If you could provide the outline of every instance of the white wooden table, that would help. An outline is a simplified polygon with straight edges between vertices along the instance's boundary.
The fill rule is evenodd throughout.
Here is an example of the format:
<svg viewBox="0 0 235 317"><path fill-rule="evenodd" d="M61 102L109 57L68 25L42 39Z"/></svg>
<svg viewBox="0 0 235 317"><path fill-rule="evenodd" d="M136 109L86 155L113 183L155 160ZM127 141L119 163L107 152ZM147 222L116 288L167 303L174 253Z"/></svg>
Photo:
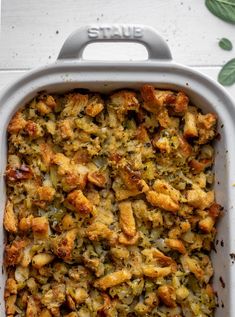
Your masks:
<svg viewBox="0 0 235 317"><path fill-rule="evenodd" d="M212 15L204 5L204 0L129 0L122 1L112 0L2 0L2 25L0 39L0 89L17 78L24 72L34 67L49 63L55 60L65 39L72 31L80 26L92 23L139 23L151 25L159 31L169 44L173 57L176 61L193 67L215 79L222 65L227 61L235 56L235 50L227 52L218 47L218 40L222 37L228 37L235 44L235 26L224 22ZM86 57L105 58L115 57L123 59L127 56L131 59L141 58L145 55L144 50L131 46L122 46L118 48L114 45L109 46L104 50L99 45L94 48L89 48L86 53ZM235 85L226 89L235 97Z"/></svg>

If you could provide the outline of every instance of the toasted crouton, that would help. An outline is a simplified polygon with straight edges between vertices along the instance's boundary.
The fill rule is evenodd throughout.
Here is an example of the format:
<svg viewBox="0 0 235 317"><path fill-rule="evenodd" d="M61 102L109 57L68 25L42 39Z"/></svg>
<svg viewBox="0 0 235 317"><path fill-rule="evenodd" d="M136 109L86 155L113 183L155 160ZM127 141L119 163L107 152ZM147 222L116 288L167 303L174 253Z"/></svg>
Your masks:
<svg viewBox="0 0 235 317"><path fill-rule="evenodd" d="M66 232L61 234L61 235L51 239L51 244L54 255L55 254L60 258L61 258L66 261L71 259L72 257L72 252L74 248L74 243L77 236L77 229L73 229Z"/></svg>
<svg viewBox="0 0 235 317"><path fill-rule="evenodd" d="M14 266L20 263L21 259L23 255L23 250L27 244L28 243L24 240L14 240L12 244L6 246L5 251L5 262L7 266Z"/></svg>
<svg viewBox="0 0 235 317"><path fill-rule="evenodd" d="M193 273L197 279L201 280L203 279L204 271L201 267L199 261L198 261L195 259L190 257L186 254L182 256L181 257L181 262L184 270L187 272L189 271Z"/></svg>
<svg viewBox="0 0 235 317"><path fill-rule="evenodd" d="M159 90L155 89L154 88L153 86L145 84L141 89L141 95L144 101L143 106L145 109L151 112L158 113L161 108L172 101L176 99L172 91Z"/></svg>
<svg viewBox="0 0 235 317"><path fill-rule="evenodd" d="M13 207L13 203L8 200L5 208L4 217L4 225L5 229L9 232L16 233L18 228L17 218L14 212Z"/></svg>
<svg viewBox="0 0 235 317"><path fill-rule="evenodd" d="M212 191L206 192L199 188L198 189L194 189L190 190L187 191L187 196L188 204L194 207L194 208L198 208L203 209L208 208L213 204L214 200L214 191Z"/></svg>
<svg viewBox="0 0 235 317"><path fill-rule="evenodd" d="M99 95L95 95L94 97L89 100L88 104L85 109L85 113L91 117L95 117L100 113L101 113L104 108L104 102Z"/></svg>
<svg viewBox="0 0 235 317"><path fill-rule="evenodd" d="M42 216L43 217L37 217L33 218L32 223L32 230L34 234L34 237L38 239L44 239L48 238L49 234L49 223L47 218Z"/></svg>
<svg viewBox="0 0 235 317"><path fill-rule="evenodd" d="M178 251L179 253L184 254L186 253L186 249L182 241L178 239L165 239L165 243L170 249Z"/></svg>
<svg viewBox="0 0 235 317"><path fill-rule="evenodd" d="M159 287L157 291L157 294L162 302L168 307L174 308L175 306L176 308L176 296L174 287L173 287L169 285L163 285Z"/></svg>
<svg viewBox="0 0 235 317"><path fill-rule="evenodd" d="M110 96L110 102L111 104L116 106L117 108L117 112L120 113L126 113L130 110L136 110L136 112L139 108L139 102L137 98L136 97L136 93L132 91L122 90L120 91L115 93Z"/></svg>
<svg viewBox="0 0 235 317"><path fill-rule="evenodd" d="M117 235L104 224L97 222L95 222L88 227L86 231L88 238L93 241L93 240L106 239L110 241L115 240L116 236Z"/></svg>
<svg viewBox="0 0 235 317"><path fill-rule="evenodd" d="M180 207L179 204L174 201L169 195L158 193L154 191L148 191L146 194L146 198L148 202L152 205L156 207L159 207L167 211L173 212L174 213L178 211Z"/></svg>
<svg viewBox="0 0 235 317"><path fill-rule="evenodd" d="M200 229L204 232L206 233L210 233L214 227L215 223L215 220L210 216L205 217L204 219L200 220L198 224Z"/></svg>
<svg viewBox="0 0 235 317"><path fill-rule="evenodd" d="M129 245L133 245L137 244L138 241L140 236L138 232L134 235L136 236L130 237L128 236L123 233L120 233L119 236L118 240L120 244L123 244L128 246Z"/></svg>
<svg viewBox="0 0 235 317"><path fill-rule="evenodd" d="M18 133L20 131L25 128L26 124L26 121L23 116L21 112L17 112L11 120L8 126L8 132L12 134L14 133Z"/></svg>
<svg viewBox="0 0 235 317"><path fill-rule="evenodd" d="M142 266L143 274L148 277L154 278L163 277L170 275L172 272L172 268L171 266L165 267L160 267L150 264L146 265L144 265Z"/></svg>
<svg viewBox="0 0 235 317"><path fill-rule="evenodd" d="M179 202L181 196L179 190L176 189L167 182L168 181L158 179L158 180L155 181L153 185L153 188L156 192L168 195L177 203Z"/></svg>
<svg viewBox="0 0 235 317"><path fill-rule="evenodd" d="M53 187L49 186L42 186L37 189L37 190L39 197L40 200L45 201L52 201L54 197L55 193L55 189Z"/></svg>
<svg viewBox="0 0 235 317"><path fill-rule="evenodd" d="M131 272L125 269L118 271L109 274L95 281L94 286L103 290L105 290L108 288L118 285L131 279L132 275Z"/></svg>
<svg viewBox="0 0 235 317"><path fill-rule="evenodd" d="M131 237L134 237L136 233L136 229L134 216L133 214L132 205L130 201L126 201L119 203L119 220L120 226L123 232L127 235Z"/></svg>
<svg viewBox="0 0 235 317"><path fill-rule="evenodd" d="M62 138L63 139L71 139L75 136L74 135L72 124L73 122L69 119L65 119L58 122L58 126L60 135Z"/></svg>
<svg viewBox="0 0 235 317"><path fill-rule="evenodd" d="M184 137L187 138L197 137L198 135L198 131L196 123L196 114L193 113L188 111L187 113L186 111L184 118L185 122L184 129Z"/></svg>
<svg viewBox="0 0 235 317"><path fill-rule="evenodd" d="M32 262L33 268L34 266L37 270L38 269L44 266L45 265L46 265L53 261L54 257L52 254L44 253L40 253L36 255L32 258Z"/></svg>
<svg viewBox="0 0 235 317"><path fill-rule="evenodd" d="M91 212L92 210L92 205L89 200L85 197L81 190L74 190L68 194L67 199L68 202L71 206L72 210L73 210L78 213L86 214Z"/></svg>

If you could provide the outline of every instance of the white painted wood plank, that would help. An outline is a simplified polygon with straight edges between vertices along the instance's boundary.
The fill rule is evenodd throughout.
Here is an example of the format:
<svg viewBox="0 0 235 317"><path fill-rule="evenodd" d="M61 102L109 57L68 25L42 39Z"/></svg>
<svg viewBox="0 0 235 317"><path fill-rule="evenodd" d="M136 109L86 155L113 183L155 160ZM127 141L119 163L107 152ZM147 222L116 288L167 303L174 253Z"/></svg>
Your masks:
<svg viewBox="0 0 235 317"><path fill-rule="evenodd" d="M2 29L0 41L0 69L12 69L29 68L49 62L56 58L64 40L72 31L80 26L92 23L139 23L148 24L156 28L168 42L175 60L188 65L220 65L234 56L234 52L225 52L218 47L218 38L227 37L235 41L235 27L218 19L209 12L204 4L204 0L126 0L122 2L114 0L68 0L64 1L52 0L2 0ZM136 57L135 49L129 49L121 55ZM106 50L111 57L117 55L117 48L110 48ZM97 58L102 57L103 51L95 51Z"/></svg>
<svg viewBox="0 0 235 317"><path fill-rule="evenodd" d="M0 71L0 91L10 84L14 81L16 80L26 72L24 71ZM193 68L207 75L216 81L218 73L220 69L219 67L195 67ZM228 87L226 87L226 89L231 95L234 99L235 101L235 85Z"/></svg>

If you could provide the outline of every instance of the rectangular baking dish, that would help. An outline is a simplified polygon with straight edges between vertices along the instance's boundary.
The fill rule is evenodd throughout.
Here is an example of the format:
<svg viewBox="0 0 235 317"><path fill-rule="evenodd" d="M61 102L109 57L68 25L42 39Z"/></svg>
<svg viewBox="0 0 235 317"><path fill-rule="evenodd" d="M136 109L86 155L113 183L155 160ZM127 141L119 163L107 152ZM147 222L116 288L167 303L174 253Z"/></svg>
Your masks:
<svg viewBox="0 0 235 317"><path fill-rule="evenodd" d="M7 127L12 115L38 92L44 90L50 92L61 92L70 90L74 88L84 88L99 92L106 93L116 89L125 88L139 89L145 82L161 88L184 90L194 104L198 106L204 111L216 112L219 118L218 131L221 137L216 145L215 174L215 188L217 202L224 207L224 216L219 220L215 249L212 253L213 265L215 271L213 281L214 288L218 295L218 307L214 317L235 317L235 268L232 255L235 251L235 234L233 234L233 227L235 223L235 186L235 148L234 144L235 134L235 104L225 90L214 81L190 68L177 64L172 60L170 51L166 43L155 30L149 27L140 25L91 25L77 30L66 40L56 62L28 73L1 93L0 100L0 116L1 120L0 137L0 167L1 171L0 186L0 206L2 213L0 220L0 262L3 267L4 234L3 225L3 213L5 205L5 187L4 174L6 165L7 147ZM146 61L116 62L87 61L82 59L83 50L87 44L94 42L106 42L108 41L137 42L143 44L147 49L149 56ZM3 269L0 279L0 315L5 317L4 297L5 273Z"/></svg>

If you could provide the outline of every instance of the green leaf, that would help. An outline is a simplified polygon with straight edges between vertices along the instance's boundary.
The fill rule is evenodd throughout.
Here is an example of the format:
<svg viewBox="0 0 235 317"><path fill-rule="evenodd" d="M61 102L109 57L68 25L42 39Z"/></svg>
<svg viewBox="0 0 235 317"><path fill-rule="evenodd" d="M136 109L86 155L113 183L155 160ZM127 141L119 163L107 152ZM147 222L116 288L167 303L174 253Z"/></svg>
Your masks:
<svg viewBox="0 0 235 317"><path fill-rule="evenodd" d="M207 7L214 15L227 22L234 23L235 23L235 0L206 0L205 3Z"/></svg>
<svg viewBox="0 0 235 317"><path fill-rule="evenodd" d="M221 48L227 51L231 51L233 47L233 46L230 40L226 38L222 38L219 42L218 45L219 43L220 48Z"/></svg>
<svg viewBox="0 0 235 317"><path fill-rule="evenodd" d="M235 58L225 64L221 70L218 76L218 79L219 83L225 86L229 86L235 83Z"/></svg>

